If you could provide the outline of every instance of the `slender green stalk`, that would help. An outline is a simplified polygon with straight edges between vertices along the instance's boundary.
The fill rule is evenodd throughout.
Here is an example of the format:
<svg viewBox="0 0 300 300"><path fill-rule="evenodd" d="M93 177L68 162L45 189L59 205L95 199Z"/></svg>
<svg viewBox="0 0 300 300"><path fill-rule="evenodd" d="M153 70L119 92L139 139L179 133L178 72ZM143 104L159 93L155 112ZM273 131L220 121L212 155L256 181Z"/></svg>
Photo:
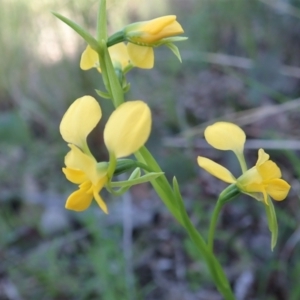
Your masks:
<svg viewBox="0 0 300 300"><path fill-rule="evenodd" d="M202 237L195 227L192 223L185 209L184 204L179 188L176 178L173 179L173 184L175 196L178 206L179 206L183 221L183 226L186 230L191 239L203 257L209 269L214 282L216 286L219 291L224 297L224 299L229 300L234 300L235 298L232 292L230 285L226 276L221 266L214 255L212 251L210 251L207 245Z"/></svg>
<svg viewBox="0 0 300 300"><path fill-rule="evenodd" d="M106 10L106 0L100 0L99 3L98 9L97 24L97 41L99 42L102 40L107 40L107 24L106 15L107 17Z"/></svg>
<svg viewBox="0 0 300 300"><path fill-rule="evenodd" d="M241 193L236 185L237 184L232 184L226 188L220 195L218 199L215 207L213 212L209 228L208 241L208 245L209 251L213 252L213 247L215 231L219 215L221 210L224 205L224 204L233 199L238 195Z"/></svg>
<svg viewBox="0 0 300 300"><path fill-rule="evenodd" d="M182 226L183 224L180 213L177 207L174 202L174 195L173 190L169 184L169 183L164 174L156 179L151 181L152 186L153 186L157 193L176 219ZM149 166L151 166L151 169L155 172L162 172L161 168L151 154L144 145L139 151L135 153L135 155L138 161L143 163Z"/></svg>
<svg viewBox="0 0 300 300"><path fill-rule="evenodd" d="M211 252L213 252L213 247L215 231L219 215L221 210L223 206L223 203L220 201L219 200L221 198L219 198L215 207L213 212L210 224L208 238L208 247Z"/></svg>

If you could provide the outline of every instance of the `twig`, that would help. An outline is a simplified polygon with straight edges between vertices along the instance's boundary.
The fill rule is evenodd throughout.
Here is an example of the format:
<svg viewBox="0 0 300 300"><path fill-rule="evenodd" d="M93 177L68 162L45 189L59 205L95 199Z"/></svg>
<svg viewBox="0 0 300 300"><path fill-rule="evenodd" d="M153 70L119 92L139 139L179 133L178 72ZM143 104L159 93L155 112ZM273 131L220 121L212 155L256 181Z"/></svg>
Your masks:
<svg viewBox="0 0 300 300"><path fill-rule="evenodd" d="M229 67L233 67L245 69L250 69L255 66L255 62L248 58L241 57L229 55L222 53L217 53L201 52L197 53L190 51L185 50L180 52L184 60L199 61L199 60L204 61L208 63L221 65ZM282 75L290 77L300 78L300 68L286 65L282 65L279 71Z"/></svg>

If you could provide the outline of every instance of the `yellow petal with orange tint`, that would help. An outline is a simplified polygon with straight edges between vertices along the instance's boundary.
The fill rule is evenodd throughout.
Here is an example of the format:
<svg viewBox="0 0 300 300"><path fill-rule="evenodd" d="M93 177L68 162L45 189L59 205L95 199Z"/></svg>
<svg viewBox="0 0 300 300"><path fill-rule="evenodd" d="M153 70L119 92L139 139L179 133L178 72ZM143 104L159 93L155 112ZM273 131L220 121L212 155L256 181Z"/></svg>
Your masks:
<svg viewBox="0 0 300 300"><path fill-rule="evenodd" d="M124 29L127 40L138 43L143 44L154 44L162 39L174 36L180 34L184 32L180 24L176 20L176 15L167 15L169 16L164 16L147 21L134 23L127 26Z"/></svg>

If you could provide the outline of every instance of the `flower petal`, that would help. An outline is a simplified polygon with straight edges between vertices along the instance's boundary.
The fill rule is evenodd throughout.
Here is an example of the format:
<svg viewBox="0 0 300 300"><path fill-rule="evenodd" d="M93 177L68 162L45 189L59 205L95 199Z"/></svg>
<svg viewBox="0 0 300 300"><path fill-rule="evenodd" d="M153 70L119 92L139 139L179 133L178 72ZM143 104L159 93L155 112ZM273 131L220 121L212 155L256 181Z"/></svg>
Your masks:
<svg viewBox="0 0 300 300"><path fill-rule="evenodd" d="M94 197L96 201L100 207L104 212L104 213L108 214L108 211L107 206L103 199L101 197L98 192L94 192Z"/></svg>
<svg viewBox="0 0 300 300"><path fill-rule="evenodd" d="M86 209L90 206L91 203L93 198L93 194L90 193L88 194L85 189L80 189L74 192L69 196L65 205L65 208L76 211L82 211Z"/></svg>
<svg viewBox="0 0 300 300"><path fill-rule="evenodd" d="M121 65L121 69L123 70L129 65L130 61L130 59L127 51L127 47L123 42L112 46L108 49L112 62L114 65L114 67L116 67L115 65L119 64Z"/></svg>
<svg viewBox="0 0 300 300"><path fill-rule="evenodd" d="M265 187L262 183L252 183L246 186L243 186L238 183L238 187L242 190L241 191L260 201L264 200L264 201L267 205L267 193Z"/></svg>
<svg viewBox="0 0 300 300"><path fill-rule="evenodd" d="M274 179L270 181L266 187L266 190L267 192L271 197L272 198L277 201L281 201L285 199L291 187L287 182L281 179Z"/></svg>
<svg viewBox="0 0 300 300"><path fill-rule="evenodd" d="M243 151L246 138L244 131L239 127L233 123L223 122L217 122L212 125L207 127L204 132L205 138L210 145L215 148L221 150L231 150L238 153L242 153Z"/></svg>
<svg viewBox="0 0 300 300"><path fill-rule="evenodd" d="M216 177L220 179L225 182L230 183L235 183L236 181L235 177L231 174L231 172L224 167L207 158L199 156L198 155L197 161L199 166L204 169L211 174Z"/></svg>
<svg viewBox="0 0 300 300"><path fill-rule="evenodd" d="M180 24L176 20L176 15L167 15L169 16L164 16L147 21L134 23L127 26L124 28L126 39L135 43L146 44L151 45L149 44L154 44L160 40L164 38L171 37L184 32Z"/></svg>
<svg viewBox="0 0 300 300"><path fill-rule="evenodd" d="M167 15L169 16L164 16L153 19L148 21L140 22L141 27L140 25L138 28L138 30L142 32L146 32L152 35L154 35L158 33L163 30L167 27L172 25L175 21L176 20L176 16L174 15Z"/></svg>
<svg viewBox="0 0 300 300"><path fill-rule="evenodd" d="M88 155L84 153L77 147L75 145L69 144L69 146L71 149L67 154L65 158L65 164L69 169L73 169L78 170L83 172L93 184L96 184L101 176L98 171L97 168L97 163L94 157Z"/></svg>
<svg viewBox="0 0 300 300"><path fill-rule="evenodd" d="M258 159L256 163L256 166L259 166L269 160L270 157L269 154L265 153L266 152L262 149L259 149L258 154Z"/></svg>
<svg viewBox="0 0 300 300"><path fill-rule="evenodd" d="M264 181L273 179L277 178L281 178L281 172L278 166L273 161L269 160L265 162L258 166L257 167L259 173L262 177Z"/></svg>
<svg viewBox="0 0 300 300"><path fill-rule="evenodd" d="M257 167L252 167L252 168L248 170L244 173L237 179L237 183L240 188L246 190L248 185L255 184L262 184L263 180L262 176L261 175L258 171Z"/></svg>
<svg viewBox="0 0 300 300"><path fill-rule="evenodd" d="M99 67L99 60L97 52L95 51L88 45L84 51L81 56L80 64L80 68L83 70L87 70L92 68L95 67Z"/></svg>
<svg viewBox="0 0 300 300"><path fill-rule="evenodd" d="M75 184L80 184L87 180L89 180L88 179L85 173L80 170L73 169L67 168L63 168L62 170L66 177L69 181Z"/></svg>
<svg viewBox="0 0 300 300"><path fill-rule="evenodd" d="M86 146L86 139L88 135L95 127L101 118L102 114L101 109L99 104L93 97L89 96L84 96L74 101L64 115L60 124L60 132L63 138L66 142L71 143L76 145L83 150Z"/></svg>
<svg viewBox="0 0 300 300"><path fill-rule="evenodd" d="M109 151L114 153L117 158L125 157L130 155L136 151L145 144L149 136L151 128L151 112L147 104L142 101L136 100L138 101L129 101L120 105L111 115L104 129L104 142Z"/></svg>
<svg viewBox="0 0 300 300"><path fill-rule="evenodd" d="M135 44L129 43L128 42L127 47L128 54L133 65L140 68L145 69L149 69L153 68L154 64L154 53L153 48L145 46L140 46Z"/></svg>

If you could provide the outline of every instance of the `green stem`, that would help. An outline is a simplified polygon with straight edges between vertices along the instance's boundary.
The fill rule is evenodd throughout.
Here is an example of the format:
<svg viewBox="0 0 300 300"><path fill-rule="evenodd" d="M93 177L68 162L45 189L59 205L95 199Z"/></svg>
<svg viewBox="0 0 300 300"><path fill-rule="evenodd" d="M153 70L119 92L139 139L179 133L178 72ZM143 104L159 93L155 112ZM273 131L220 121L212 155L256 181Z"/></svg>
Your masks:
<svg viewBox="0 0 300 300"><path fill-rule="evenodd" d="M218 199L215 207L213 212L209 228L208 241L208 246L210 251L213 252L213 248L215 231L219 215L221 210L224 205L224 204L233 199L238 195L241 193L236 185L237 184L232 184L226 188L220 195Z"/></svg>
<svg viewBox="0 0 300 300"><path fill-rule="evenodd" d="M100 0L99 3L97 21L97 41L99 42L102 40L107 40L107 29L106 10L106 0Z"/></svg>
<svg viewBox="0 0 300 300"><path fill-rule="evenodd" d="M185 209L180 192L173 189L164 175L163 175L151 181L152 186L174 217L185 229L193 242L204 259L210 271L213 280L219 292L223 295L225 300L234 300L235 298L233 294L227 278L221 266L213 254L209 249L203 238L192 223L189 218ZM161 169L149 151L144 147L134 154L138 160L150 166L155 171L160 173ZM179 197L182 200L178 200Z"/></svg>
<svg viewBox="0 0 300 300"><path fill-rule="evenodd" d="M219 215L221 210L223 206L223 204L220 200L220 198L219 198L213 212L210 224L208 238L208 247L211 252L213 252L213 247L215 231Z"/></svg>
<svg viewBox="0 0 300 300"><path fill-rule="evenodd" d="M150 182L164 203L179 223L183 225L180 212L174 202L174 193L165 175L161 175L161 176ZM140 150L135 153L135 155L138 161L143 163L151 167L154 172L162 172L161 168L148 150L144 145Z"/></svg>
<svg viewBox="0 0 300 300"><path fill-rule="evenodd" d="M119 43L125 41L124 37L124 33L123 31L119 31L115 33L109 37L107 43L107 47L109 47Z"/></svg>
<svg viewBox="0 0 300 300"><path fill-rule="evenodd" d="M232 292L230 285L226 276L221 266L214 255L212 251L210 251L208 247L203 238L192 223L186 211L182 197L179 188L176 178L174 176L173 182L173 186L175 198L176 201L181 213L183 222L183 226L200 253L204 259L210 271L213 280L219 292L223 295L226 300L234 300L235 298Z"/></svg>

